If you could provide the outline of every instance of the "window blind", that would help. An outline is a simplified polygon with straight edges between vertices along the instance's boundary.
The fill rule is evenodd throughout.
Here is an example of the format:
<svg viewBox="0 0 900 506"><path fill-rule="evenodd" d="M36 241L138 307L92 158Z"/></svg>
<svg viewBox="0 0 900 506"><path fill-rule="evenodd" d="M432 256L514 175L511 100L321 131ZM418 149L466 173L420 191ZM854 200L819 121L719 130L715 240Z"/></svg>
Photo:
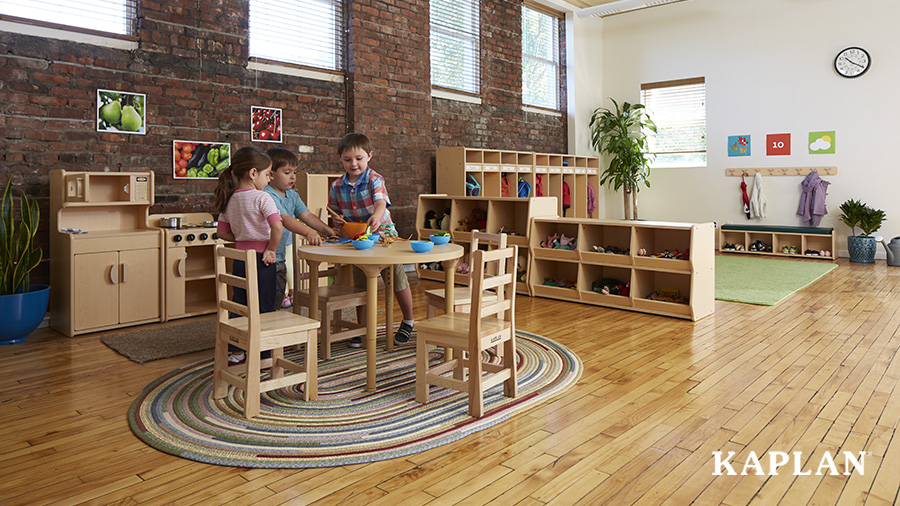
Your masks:
<svg viewBox="0 0 900 506"><path fill-rule="evenodd" d="M705 166L707 146L706 131L705 78L695 78L683 80L641 84L641 100L657 127L657 134L650 137L650 150L658 156L652 166L668 165Z"/></svg>
<svg viewBox="0 0 900 506"><path fill-rule="evenodd" d="M343 70L344 37L343 30L343 11L342 0L249 0L249 57L274 62L280 62L335 71Z"/></svg>
<svg viewBox="0 0 900 506"><path fill-rule="evenodd" d="M430 0L431 51L431 72L432 86L475 94L480 94L480 48L479 5L477 0Z"/></svg>
<svg viewBox="0 0 900 506"><path fill-rule="evenodd" d="M560 57L559 42L559 18L523 5L522 14L522 40L523 104L557 110L559 106L560 73L559 68Z"/></svg>
<svg viewBox="0 0 900 506"><path fill-rule="evenodd" d="M73 28L77 31L132 37L136 36L137 0L0 0L0 18L13 21L33 22L38 25L56 28Z"/></svg>

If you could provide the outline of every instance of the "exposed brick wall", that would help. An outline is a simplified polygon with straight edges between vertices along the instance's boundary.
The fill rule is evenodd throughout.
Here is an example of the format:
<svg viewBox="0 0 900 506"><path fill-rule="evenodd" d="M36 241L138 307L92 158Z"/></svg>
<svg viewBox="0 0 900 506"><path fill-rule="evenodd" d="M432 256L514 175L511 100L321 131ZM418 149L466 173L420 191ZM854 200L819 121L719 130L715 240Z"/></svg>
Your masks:
<svg viewBox="0 0 900 506"><path fill-rule="evenodd" d="M376 153L372 166L385 175L393 202L392 212L402 233L412 233L417 196L434 189L434 155L437 145L458 145L561 153L566 147L565 118L521 111L520 0L486 0L482 2L483 104L477 105L430 97L429 0L348 0L348 76L343 84L247 70L247 0L178 0L171 2L142 1L138 50L127 51L0 31L0 185L9 180L41 203L42 223L36 242L49 257L49 170L57 168L75 171L155 171L157 200L151 213L212 211L213 181L184 181L171 178L172 143L174 139L230 142L235 148L249 144L249 112L252 105L283 108L284 147L313 146L313 153L300 153L304 169L318 174L341 171L334 151L338 138L351 129L371 136ZM147 93L147 135L98 134L95 124L96 89L100 88ZM47 282L50 276L46 261L35 273L33 282ZM257 143L263 150L274 144Z"/></svg>

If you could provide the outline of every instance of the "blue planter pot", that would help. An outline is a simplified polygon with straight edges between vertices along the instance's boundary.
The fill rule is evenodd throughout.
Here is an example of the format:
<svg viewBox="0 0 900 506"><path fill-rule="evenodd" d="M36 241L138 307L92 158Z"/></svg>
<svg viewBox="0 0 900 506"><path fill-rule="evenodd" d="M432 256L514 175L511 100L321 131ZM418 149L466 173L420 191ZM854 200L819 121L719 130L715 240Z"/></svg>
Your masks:
<svg viewBox="0 0 900 506"><path fill-rule="evenodd" d="M0 296L0 315L4 315L3 321L0 325L0 344L12 344L24 341L26 337L40 325L46 313L49 299L50 287L46 285L30 285L29 292Z"/></svg>
<svg viewBox="0 0 900 506"><path fill-rule="evenodd" d="M872 237L848 236L848 251L851 262L864 263L874 263L876 251L876 240Z"/></svg>

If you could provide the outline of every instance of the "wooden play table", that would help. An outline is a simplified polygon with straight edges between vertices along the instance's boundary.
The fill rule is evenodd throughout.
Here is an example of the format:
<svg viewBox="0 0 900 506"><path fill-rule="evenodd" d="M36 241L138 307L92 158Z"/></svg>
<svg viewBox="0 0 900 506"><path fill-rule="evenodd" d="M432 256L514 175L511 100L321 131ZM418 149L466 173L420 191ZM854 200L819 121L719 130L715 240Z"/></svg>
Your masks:
<svg viewBox="0 0 900 506"><path fill-rule="evenodd" d="M446 299L446 310L451 313L454 303L453 296L454 278L456 267L465 250L462 246L454 244L435 245L431 251L426 253L413 252L409 242L400 240L388 245L377 244L368 250L357 250L349 243L340 245L302 246L297 249L300 255L309 265L310 278L309 287L319 287L318 275L320 262L358 266L367 276L367 305L366 362L367 368L366 391L376 390L376 373L377 287L377 277L382 269L397 264L412 264L436 262L442 262L445 275ZM386 308L385 313L386 323L386 350L393 350L393 289L391 281L386 288ZM310 298L310 315L318 315L318 296Z"/></svg>

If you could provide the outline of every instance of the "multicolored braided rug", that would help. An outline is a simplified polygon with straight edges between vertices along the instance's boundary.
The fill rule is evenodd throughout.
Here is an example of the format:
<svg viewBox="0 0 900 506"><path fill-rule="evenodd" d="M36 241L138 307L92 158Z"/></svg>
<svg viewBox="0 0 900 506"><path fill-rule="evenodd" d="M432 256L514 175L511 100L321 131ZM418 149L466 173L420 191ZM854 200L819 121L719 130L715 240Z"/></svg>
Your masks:
<svg viewBox="0 0 900 506"><path fill-rule="evenodd" d="M466 394L432 386L431 401L424 406L414 400L414 370L415 346L405 346L388 353L383 350L383 327L377 354L377 392L365 392L365 350L348 348L342 342L334 345L331 360L319 362L319 399L304 403L299 387L290 387L263 394L261 415L249 421L242 417L243 392L229 387L229 395L219 400L211 399L213 365L210 360L172 371L148 385L130 408L128 418L133 432L150 446L170 454L205 463L248 468L301 468L339 466L396 458L443 445L489 427L555 397L573 385L581 376L582 364L579 358L564 346L543 337L517 331L518 363L518 396L514 399L503 397L501 384L485 394L485 415L479 419L469 417ZM442 354L439 348L432 355L432 360L440 360Z"/></svg>

